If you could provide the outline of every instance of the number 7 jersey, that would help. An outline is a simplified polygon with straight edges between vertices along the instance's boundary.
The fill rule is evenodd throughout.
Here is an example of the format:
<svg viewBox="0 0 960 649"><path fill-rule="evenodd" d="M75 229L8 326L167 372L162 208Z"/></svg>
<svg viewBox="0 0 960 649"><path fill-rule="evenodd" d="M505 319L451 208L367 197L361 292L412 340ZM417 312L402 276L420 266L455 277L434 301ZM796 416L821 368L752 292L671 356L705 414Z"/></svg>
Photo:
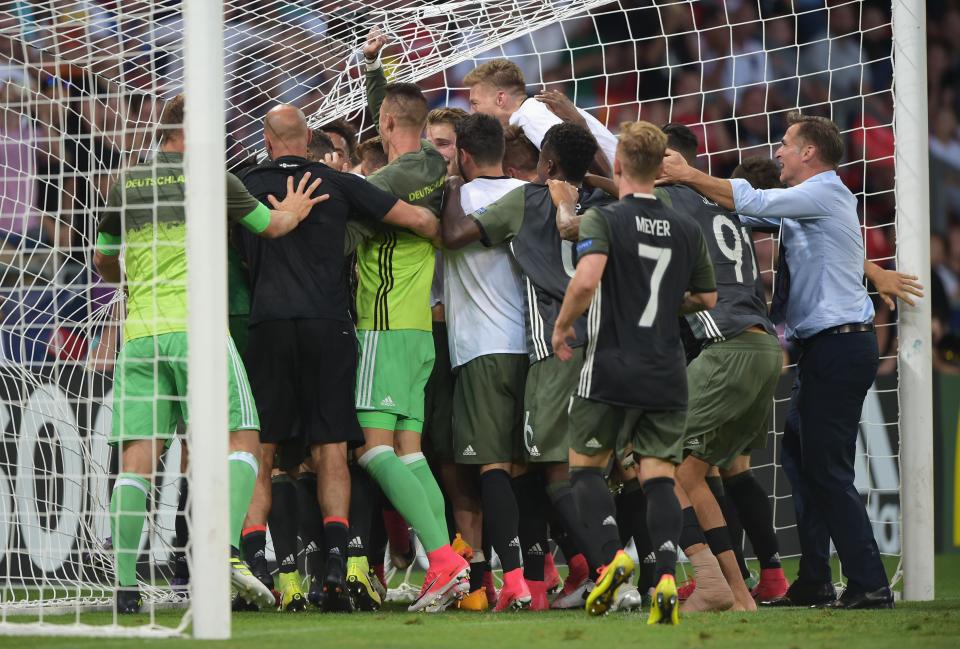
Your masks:
<svg viewBox="0 0 960 649"><path fill-rule="evenodd" d="M686 363L681 343L678 315L686 292L702 293L715 291L714 270L701 229L696 222L675 212L651 195L633 194L605 207L592 208L585 213L581 222L577 255L580 260L591 254L607 254L606 268L588 311L586 356L577 391L580 397L620 406L660 410L681 410L687 405Z"/></svg>

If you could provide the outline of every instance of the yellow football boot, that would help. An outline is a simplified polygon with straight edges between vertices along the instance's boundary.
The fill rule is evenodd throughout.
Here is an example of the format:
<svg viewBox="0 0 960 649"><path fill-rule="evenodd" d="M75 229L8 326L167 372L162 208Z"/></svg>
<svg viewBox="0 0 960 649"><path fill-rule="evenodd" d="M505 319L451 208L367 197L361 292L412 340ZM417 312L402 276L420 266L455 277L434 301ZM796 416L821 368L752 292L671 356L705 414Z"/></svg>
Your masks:
<svg viewBox="0 0 960 649"><path fill-rule="evenodd" d="M355 608L362 611L375 611L379 609L382 603L381 597L371 582L370 568L366 557L350 557L347 562L346 588L353 602Z"/></svg>
<svg viewBox="0 0 960 649"><path fill-rule="evenodd" d="M288 573L279 573L280 606L281 610L289 612L299 612L306 610L307 599L303 592L301 585L301 579L298 573L296 571Z"/></svg>
<svg viewBox="0 0 960 649"><path fill-rule="evenodd" d="M634 568L634 562L623 550L619 550L611 562L600 570L599 577L594 588L586 598L585 610L591 615L597 616L606 614L613 604L617 589L629 578Z"/></svg>
<svg viewBox="0 0 960 649"><path fill-rule="evenodd" d="M679 625L679 608L677 586L673 575L664 574L661 578L653 594L650 613L647 623L649 625L658 624Z"/></svg>

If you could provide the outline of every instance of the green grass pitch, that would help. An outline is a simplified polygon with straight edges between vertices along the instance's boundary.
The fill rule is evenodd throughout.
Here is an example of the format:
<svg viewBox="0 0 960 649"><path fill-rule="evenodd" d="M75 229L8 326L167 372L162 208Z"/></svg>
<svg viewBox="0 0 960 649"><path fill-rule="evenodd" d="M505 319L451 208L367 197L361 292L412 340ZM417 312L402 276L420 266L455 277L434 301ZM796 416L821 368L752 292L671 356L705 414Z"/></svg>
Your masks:
<svg viewBox="0 0 960 649"><path fill-rule="evenodd" d="M469 647L510 648L624 647L645 645L657 649L730 648L837 649L919 649L960 647L960 555L937 556L936 601L924 603L899 603L894 611L835 612L812 610L762 610L756 614L726 613L683 616L680 627L646 627L646 613L615 613L603 618L591 618L581 611L522 612L506 614L451 612L439 615L409 614L399 607L389 606L380 612L343 615L261 613L233 615L232 639L218 644L184 639L157 640L49 637L0 637L0 646L40 649L51 647L86 649L129 646L146 647L169 647L218 646L255 649L322 647L345 649L356 647L394 647L462 649ZM159 611L156 618L159 624L176 625L183 611ZM87 623L110 623L110 614L88 614L82 618ZM147 623L145 615L123 620L132 624ZM788 567L788 577L796 570L792 564Z"/></svg>

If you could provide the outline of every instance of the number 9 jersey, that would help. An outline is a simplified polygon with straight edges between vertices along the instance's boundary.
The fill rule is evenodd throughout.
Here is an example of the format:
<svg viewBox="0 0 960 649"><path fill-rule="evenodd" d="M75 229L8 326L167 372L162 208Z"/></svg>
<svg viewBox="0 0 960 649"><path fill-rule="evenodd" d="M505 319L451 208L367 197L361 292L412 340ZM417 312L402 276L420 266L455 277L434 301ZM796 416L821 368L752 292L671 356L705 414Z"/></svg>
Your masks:
<svg viewBox="0 0 960 649"><path fill-rule="evenodd" d="M724 209L689 187L682 185L669 185L656 188L654 195L679 214L693 218L701 227L714 265L718 294L717 304L712 310L699 312L685 316L695 338L701 346L732 339L751 327L758 326L770 334L775 334L775 329L768 315L763 289L759 279L755 253L750 229L741 223L739 216Z"/></svg>
<svg viewBox="0 0 960 649"><path fill-rule="evenodd" d="M576 249L578 260L590 254L604 254L608 257L600 285L595 293L587 315L587 348L577 392L580 397L619 406L657 410L681 410L687 406L686 362L681 343L678 315L686 292L709 293L716 289L713 267L701 229L693 219L680 215L649 194L633 194L605 207L592 208L584 214L580 227L580 240Z"/></svg>

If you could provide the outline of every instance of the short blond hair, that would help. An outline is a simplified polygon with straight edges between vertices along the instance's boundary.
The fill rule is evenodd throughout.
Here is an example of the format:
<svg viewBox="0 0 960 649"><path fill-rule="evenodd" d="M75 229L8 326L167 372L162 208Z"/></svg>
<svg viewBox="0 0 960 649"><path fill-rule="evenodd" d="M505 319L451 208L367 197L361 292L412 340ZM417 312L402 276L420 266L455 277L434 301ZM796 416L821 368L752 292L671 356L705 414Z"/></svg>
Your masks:
<svg viewBox="0 0 960 649"><path fill-rule="evenodd" d="M476 67L464 77L464 86L471 87L483 83L491 85L498 90L502 90L517 94L524 94L526 86L525 80L522 70L514 63L506 59L496 59Z"/></svg>
<svg viewBox="0 0 960 649"><path fill-rule="evenodd" d="M455 127L457 123L468 115L467 111L460 108L452 107L442 107L431 110L427 116L427 125L447 124L451 127Z"/></svg>
<svg viewBox="0 0 960 649"><path fill-rule="evenodd" d="M649 180L656 177L662 164L667 145L667 136L661 129L646 121L621 123L619 140L616 155L620 162L624 174L635 180Z"/></svg>

